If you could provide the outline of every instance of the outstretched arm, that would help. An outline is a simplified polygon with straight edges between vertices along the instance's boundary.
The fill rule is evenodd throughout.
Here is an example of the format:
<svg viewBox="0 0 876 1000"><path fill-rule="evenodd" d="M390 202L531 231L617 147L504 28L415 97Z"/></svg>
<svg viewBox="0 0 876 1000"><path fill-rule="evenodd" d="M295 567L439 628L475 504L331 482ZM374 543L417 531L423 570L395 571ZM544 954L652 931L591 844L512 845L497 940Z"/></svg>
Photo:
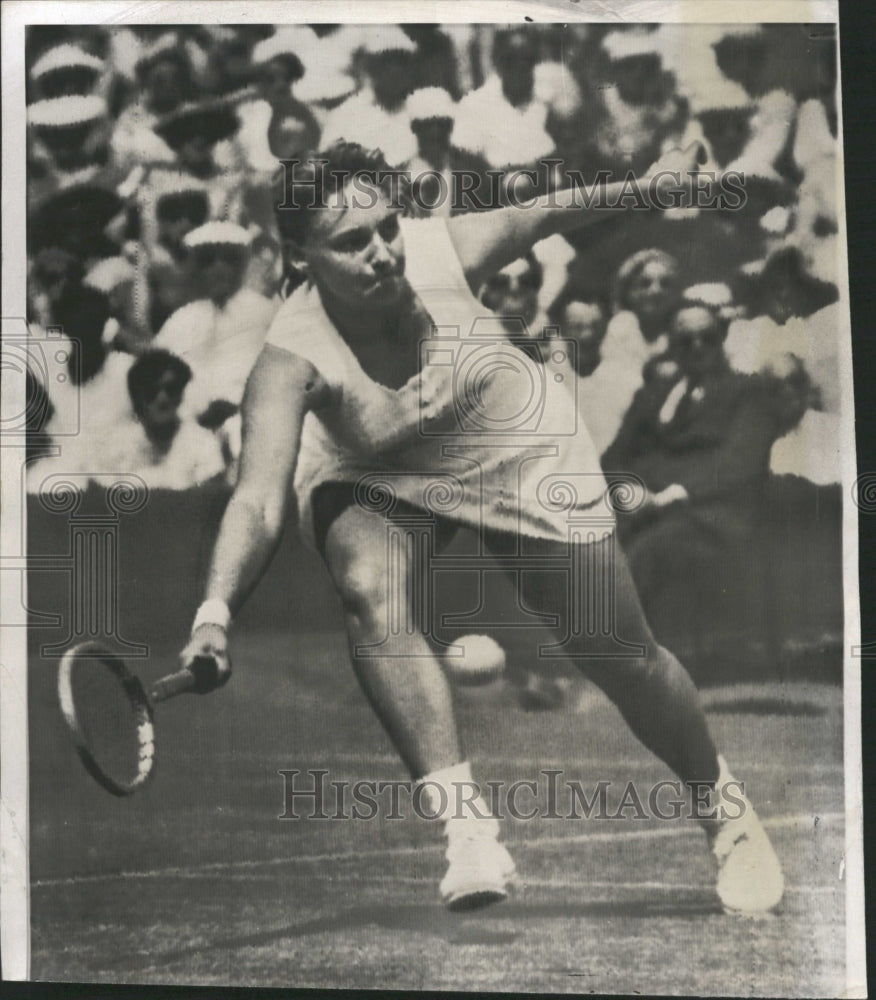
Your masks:
<svg viewBox="0 0 876 1000"><path fill-rule="evenodd" d="M225 634L230 617L236 614L265 571L279 544L285 521L292 478L297 459L304 416L310 410L322 404L328 389L315 368L308 362L280 348L265 345L249 377L243 401L243 439L238 482L223 516L211 563L205 597L194 623L191 640L181 655L182 665L191 667L197 660L213 660L217 676L202 689L206 690L225 682L230 671Z"/></svg>
<svg viewBox="0 0 876 1000"><path fill-rule="evenodd" d="M590 225L629 210L628 204L618 204L619 197L630 190L627 181L623 181L584 189L573 187L551 193L518 205L487 212L463 214L448 220L448 230L463 266L469 284L475 291L490 276L512 261L524 255L534 243L549 236ZM661 187L678 186L671 174L680 175L682 184L703 160L705 150L699 143L692 143L686 150L672 150L654 164L639 181L641 191L647 197L649 179L662 174Z"/></svg>
<svg viewBox="0 0 876 1000"><path fill-rule="evenodd" d="M316 405L325 389L322 379L310 363L278 347L268 345L263 348L248 380L243 402L243 437L238 481L223 517L211 564L205 598L224 600L233 615L237 612L264 572L282 533L305 413Z"/></svg>

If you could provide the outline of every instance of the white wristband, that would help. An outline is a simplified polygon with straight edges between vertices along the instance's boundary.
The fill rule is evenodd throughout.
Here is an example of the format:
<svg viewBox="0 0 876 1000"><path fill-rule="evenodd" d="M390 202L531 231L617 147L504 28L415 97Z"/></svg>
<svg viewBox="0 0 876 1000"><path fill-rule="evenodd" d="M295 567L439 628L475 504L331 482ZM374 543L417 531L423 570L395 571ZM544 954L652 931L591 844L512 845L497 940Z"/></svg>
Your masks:
<svg viewBox="0 0 876 1000"><path fill-rule="evenodd" d="M207 624L217 625L226 631L231 621L231 613L226 603L218 598L212 598L203 602L197 611L191 630L192 634L201 626Z"/></svg>

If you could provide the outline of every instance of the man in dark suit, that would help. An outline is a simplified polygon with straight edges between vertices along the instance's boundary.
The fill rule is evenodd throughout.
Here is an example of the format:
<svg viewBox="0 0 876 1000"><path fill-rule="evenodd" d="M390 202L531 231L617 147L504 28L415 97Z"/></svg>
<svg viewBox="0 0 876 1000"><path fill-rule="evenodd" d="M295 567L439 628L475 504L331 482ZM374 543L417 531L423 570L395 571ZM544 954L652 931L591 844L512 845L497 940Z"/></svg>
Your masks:
<svg viewBox="0 0 876 1000"><path fill-rule="evenodd" d="M761 549L757 542L758 528L763 525L771 446L801 418L808 398L808 380L799 362L781 378L767 374L747 375L731 370L723 346L728 326L714 309L698 305L683 307L673 319L667 356L653 363L602 463L608 475L635 474L645 486L643 502L620 519L618 525L646 611L658 623L662 621L667 629L686 632L700 650L707 637L704 633L690 635L693 628L714 632L716 601L754 577Z"/></svg>

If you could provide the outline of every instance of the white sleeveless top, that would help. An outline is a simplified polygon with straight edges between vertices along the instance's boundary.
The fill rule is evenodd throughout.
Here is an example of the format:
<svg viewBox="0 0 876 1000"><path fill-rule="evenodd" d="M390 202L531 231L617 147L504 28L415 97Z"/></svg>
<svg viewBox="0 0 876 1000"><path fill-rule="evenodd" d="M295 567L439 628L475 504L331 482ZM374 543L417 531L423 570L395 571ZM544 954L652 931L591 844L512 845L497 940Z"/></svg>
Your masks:
<svg viewBox="0 0 876 1000"><path fill-rule="evenodd" d="M332 391L332 403L305 417L294 482L303 536L314 545L311 498L314 488L330 481L357 483L357 499L367 508L389 513L393 496L421 509L475 528L497 529L519 535L567 542L571 522L579 529L591 522L598 538L613 529L613 515L595 447L577 412L578 383L562 348L548 364L538 364L509 343L502 325L471 293L443 218L402 220L407 278L433 321L433 336L425 353L426 363L454 365L454 405L439 430L424 428L407 444L376 455L363 453L358 415L365 407L385 408L387 389L371 380L326 314L315 286L301 285L277 312L265 342L304 358L317 369Z"/></svg>

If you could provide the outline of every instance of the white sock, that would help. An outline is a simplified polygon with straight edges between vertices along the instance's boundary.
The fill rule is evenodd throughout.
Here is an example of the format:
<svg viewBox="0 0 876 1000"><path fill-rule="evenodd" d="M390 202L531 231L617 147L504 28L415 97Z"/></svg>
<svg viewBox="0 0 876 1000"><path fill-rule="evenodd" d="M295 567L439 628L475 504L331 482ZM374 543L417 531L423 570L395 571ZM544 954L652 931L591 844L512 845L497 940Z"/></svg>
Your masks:
<svg viewBox="0 0 876 1000"><path fill-rule="evenodd" d="M466 761L427 774L418 782L422 787L422 809L425 815L442 820L447 838L477 836L496 837L498 833L498 823L481 797L479 789L472 776L470 764Z"/></svg>

